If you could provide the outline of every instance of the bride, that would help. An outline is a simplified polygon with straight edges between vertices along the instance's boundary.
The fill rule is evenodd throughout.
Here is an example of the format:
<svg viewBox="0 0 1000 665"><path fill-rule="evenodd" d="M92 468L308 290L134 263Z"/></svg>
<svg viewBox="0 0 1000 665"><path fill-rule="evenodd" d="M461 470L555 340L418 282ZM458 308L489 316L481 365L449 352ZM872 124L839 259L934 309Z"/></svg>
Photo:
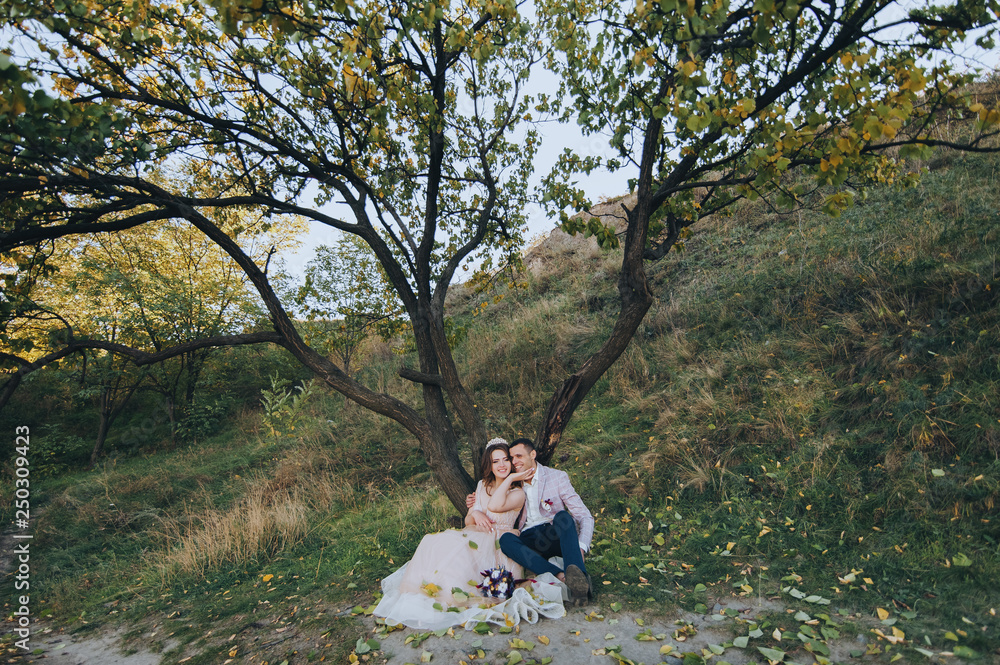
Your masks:
<svg viewBox="0 0 1000 665"><path fill-rule="evenodd" d="M427 628L431 623L453 618L459 624L461 616L457 613L433 618L427 616L428 610L440 612L458 612L496 601L482 596L477 586L482 580L484 571L501 565L511 572L516 580L524 575L521 566L506 557L498 547L497 540L504 532L515 531L515 524L526 497L520 485L525 473L513 473L508 441L497 437L488 443L482 461L483 476L476 488L474 504L465 518L466 527L462 530L452 529L424 536L412 559L382 583L384 595L374 612L391 624L402 623L415 628Z"/></svg>

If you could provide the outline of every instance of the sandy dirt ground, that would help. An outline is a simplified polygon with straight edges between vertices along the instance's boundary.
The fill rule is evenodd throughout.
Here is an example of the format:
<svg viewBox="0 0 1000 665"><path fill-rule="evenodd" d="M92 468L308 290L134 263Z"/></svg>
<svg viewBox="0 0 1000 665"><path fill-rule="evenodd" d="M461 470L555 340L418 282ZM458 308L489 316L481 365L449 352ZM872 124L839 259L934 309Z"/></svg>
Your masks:
<svg viewBox="0 0 1000 665"><path fill-rule="evenodd" d="M133 653L123 653L121 643L121 635L117 633L108 633L96 635L90 634L84 636L72 635L50 630L46 633L44 628L42 632L32 635L30 641L32 652L21 657L18 662L35 662L53 665L159 665L162 655L145 650L140 650Z"/></svg>
<svg viewBox="0 0 1000 665"><path fill-rule="evenodd" d="M653 606L646 613L615 612L597 605L581 608L569 608L566 617L554 620L542 618L535 624L521 623L513 633L505 634L495 630L486 636L459 628L443 636L434 635L423 641L414 638L426 633L403 629L383 636L372 635L379 643L379 649L370 653L369 662L396 665L425 662L458 664L460 660L472 665L479 663L506 664L519 658L511 653L516 651L523 661L550 659L553 665L575 665L604 664L630 661L634 663L680 665L684 653L712 654L712 645L717 649L737 636L748 632L747 625L763 614L785 611L783 604L765 599L733 599L717 604L709 615L674 611L660 615ZM727 661L733 665L767 662L751 641L746 649L731 647L713 655L711 662ZM850 650L859 647L856 639L846 638L835 644L828 642L835 660L847 657ZM800 641L788 634L782 646L788 651L799 650L812 663L811 654L802 650ZM727 608L738 613L737 617L722 614ZM368 619L370 628L375 629L374 620Z"/></svg>
<svg viewBox="0 0 1000 665"><path fill-rule="evenodd" d="M463 661L469 665L506 665L510 663L566 665L615 665L619 663L681 665L684 653L710 654L738 635L747 635L747 625L763 615L784 611L784 604L774 600L733 598L716 603L708 615L673 610L661 615L655 606L642 613L614 611L598 603L582 608L569 608L565 618L540 620L535 625L523 622L508 634L495 629L486 634L456 628L442 636L406 629L376 635L376 624L372 616L361 619L370 637L378 642L377 648L361 654L360 665L457 664ZM141 649L142 640L131 643L133 653L122 653L120 633L73 635L52 631L34 634L30 645L42 653L23 657L16 662L33 662L57 665L159 665L162 655ZM765 644L764 640L750 640L748 648L729 647L712 657L711 663L727 662L733 665L767 662L753 643ZM828 642L833 662L849 660L849 651L863 646L853 635ZM780 645L794 662L812 662L811 654L803 650L800 641L787 634ZM228 663L259 663L270 658L250 650ZM304 650L289 660L289 665L308 662ZM291 637L304 646L317 638L299 634ZM648 639L638 640L645 633Z"/></svg>

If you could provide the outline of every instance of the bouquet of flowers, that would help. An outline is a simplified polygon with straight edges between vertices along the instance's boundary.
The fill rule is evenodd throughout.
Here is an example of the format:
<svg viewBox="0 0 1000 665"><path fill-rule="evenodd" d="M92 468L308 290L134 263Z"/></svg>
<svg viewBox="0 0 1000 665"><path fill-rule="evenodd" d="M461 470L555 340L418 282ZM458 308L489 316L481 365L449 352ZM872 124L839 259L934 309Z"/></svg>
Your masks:
<svg viewBox="0 0 1000 665"><path fill-rule="evenodd" d="M515 586L515 581L512 573L502 566L498 566L482 572L484 579L477 587L481 592L483 596L506 599L512 596Z"/></svg>

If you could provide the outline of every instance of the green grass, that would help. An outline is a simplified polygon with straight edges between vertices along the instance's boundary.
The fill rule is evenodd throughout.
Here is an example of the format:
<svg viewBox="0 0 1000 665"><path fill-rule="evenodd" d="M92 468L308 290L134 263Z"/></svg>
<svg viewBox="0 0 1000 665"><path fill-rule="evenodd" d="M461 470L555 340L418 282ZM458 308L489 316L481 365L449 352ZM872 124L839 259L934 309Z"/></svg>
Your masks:
<svg viewBox="0 0 1000 665"><path fill-rule="evenodd" d="M657 299L628 351L597 385L571 422L556 456L596 515L595 546L587 564L598 584L598 603L648 613L709 612L719 597L768 598L824 619L842 633L861 632L880 651L865 658L886 663L897 653L922 659L911 647L890 649L869 630L891 630L879 617L880 608L919 646L937 652L967 648L988 658L997 651L1000 562L1000 342L1000 195L995 158L956 158L910 191L880 189L836 220L813 214L774 215L761 204L746 204L732 216L702 223L682 251L649 268ZM315 643L268 647L275 663L295 652L343 659L362 632L349 610L369 606L378 595L378 580L406 561L425 532L441 530L454 512L435 485L415 442L395 425L325 394L309 403L304 426L278 439L268 438L256 412L234 417L211 439L165 451L152 444L93 471L69 473L39 482L32 504L45 510L36 525L38 601L55 621L80 631L123 619L129 625L161 624L158 634L202 650L201 662L213 662L233 644L245 653L252 633L286 623L315 638ZM455 352L493 433L509 437L533 434L551 391L597 345L614 320L614 253L456 303L450 315L467 336ZM186 572L163 564L180 535L194 531L211 515L237 515L260 486L307 506L292 542ZM375 354L359 376L370 385L401 389L397 356ZM768 625L796 631L804 624L779 611ZM831 605L808 603L797 595L820 596Z"/></svg>

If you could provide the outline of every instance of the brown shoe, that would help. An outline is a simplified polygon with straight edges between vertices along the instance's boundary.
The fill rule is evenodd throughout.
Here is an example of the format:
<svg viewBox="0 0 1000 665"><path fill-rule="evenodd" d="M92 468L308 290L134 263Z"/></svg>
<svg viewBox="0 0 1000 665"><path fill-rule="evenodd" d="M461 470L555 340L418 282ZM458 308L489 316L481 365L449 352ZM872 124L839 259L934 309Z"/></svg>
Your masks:
<svg viewBox="0 0 1000 665"><path fill-rule="evenodd" d="M590 583L586 574L578 567L574 565L570 565L565 569L566 583L570 593L570 601L575 605L583 605L588 601L590 594Z"/></svg>

